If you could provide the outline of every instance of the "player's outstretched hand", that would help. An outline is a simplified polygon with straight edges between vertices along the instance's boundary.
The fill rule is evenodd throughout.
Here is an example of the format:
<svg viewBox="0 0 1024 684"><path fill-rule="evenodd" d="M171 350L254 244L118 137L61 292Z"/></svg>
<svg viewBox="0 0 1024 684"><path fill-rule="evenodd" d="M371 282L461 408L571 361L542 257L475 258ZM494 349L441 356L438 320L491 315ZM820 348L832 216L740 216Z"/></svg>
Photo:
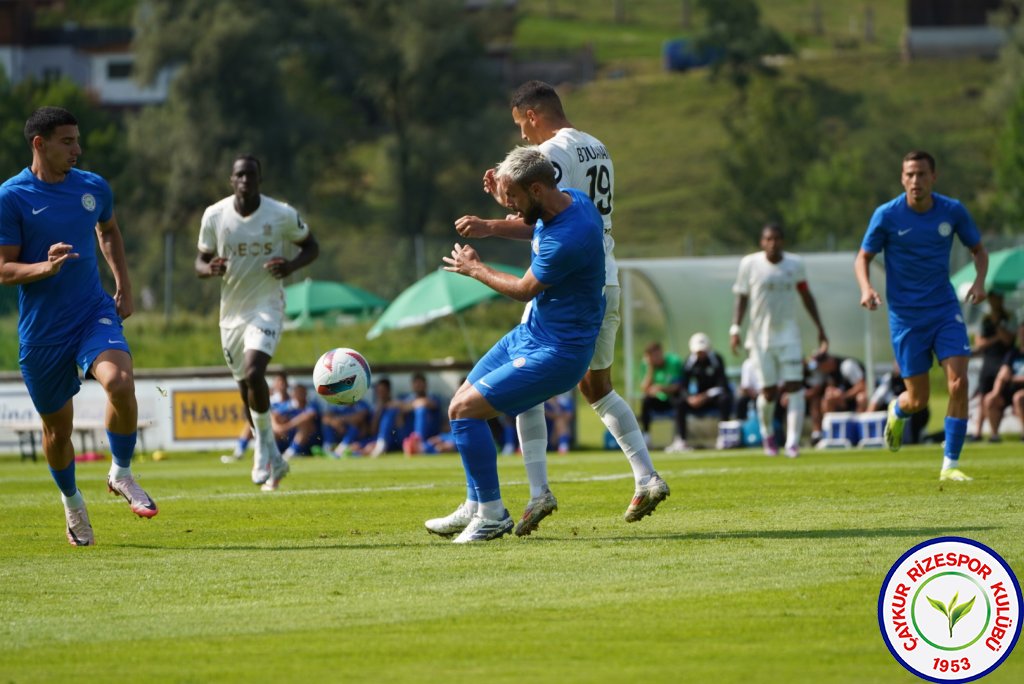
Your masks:
<svg viewBox="0 0 1024 684"><path fill-rule="evenodd" d="M740 336L737 334L730 334L730 347L733 355L738 355L740 346Z"/></svg>
<svg viewBox="0 0 1024 684"><path fill-rule="evenodd" d="M51 274L58 273L66 260L79 258L79 253L72 252L73 246L64 242L51 245L48 251L48 260Z"/></svg>
<svg viewBox="0 0 1024 684"><path fill-rule="evenodd" d="M290 262L280 257L276 257L271 259L264 264L264 268L268 270L273 277L277 279L282 279L286 277L291 273Z"/></svg>
<svg viewBox="0 0 1024 684"><path fill-rule="evenodd" d="M473 268L480 263L479 256L471 246L455 243L450 256L441 257L445 263L444 270L459 273L466 275L470 275Z"/></svg>
<svg viewBox="0 0 1024 684"><path fill-rule="evenodd" d="M872 288L862 291L860 302L861 306L870 310L875 310L881 305L881 296Z"/></svg>

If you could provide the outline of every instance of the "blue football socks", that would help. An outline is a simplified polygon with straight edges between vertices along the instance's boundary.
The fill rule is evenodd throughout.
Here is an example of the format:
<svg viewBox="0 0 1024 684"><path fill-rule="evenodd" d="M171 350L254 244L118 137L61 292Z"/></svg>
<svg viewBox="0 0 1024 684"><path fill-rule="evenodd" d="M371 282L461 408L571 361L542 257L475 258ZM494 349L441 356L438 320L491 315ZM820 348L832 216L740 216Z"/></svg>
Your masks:
<svg viewBox="0 0 1024 684"><path fill-rule="evenodd" d="M78 490L76 482L75 469L75 462L73 459L69 466L62 470L55 470L50 466L50 470L52 477L64 496L69 498L74 496Z"/></svg>
<svg viewBox="0 0 1024 684"><path fill-rule="evenodd" d="M106 434L111 449L113 462L120 468L130 468L137 441L137 432L134 431L129 434L121 434L113 433L108 430Z"/></svg>
<svg viewBox="0 0 1024 684"><path fill-rule="evenodd" d="M955 462L959 460L966 437L968 423L967 419L957 418L947 416L944 423L945 441L945 457ZM949 467L957 467L954 462L954 465Z"/></svg>
<svg viewBox="0 0 1024 684"><path fill-rule="evenodd" d="M456 419L451 421L451 429L467 475L467 483L471 484L475 492L467 498L480 502L488 502L501 499L497 468L497 453L490 429L485 420L475 419Z"/></svg>

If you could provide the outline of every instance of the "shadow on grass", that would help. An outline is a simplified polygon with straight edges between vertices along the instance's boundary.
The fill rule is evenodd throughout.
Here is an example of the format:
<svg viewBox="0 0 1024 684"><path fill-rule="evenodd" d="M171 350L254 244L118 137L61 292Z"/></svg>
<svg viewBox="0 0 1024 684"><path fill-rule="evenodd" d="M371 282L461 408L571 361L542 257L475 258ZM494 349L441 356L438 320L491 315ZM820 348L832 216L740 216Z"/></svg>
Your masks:
<svg viewBox="0 0 1024 684"><path fill-rule="evenodd" d="M846 528L822 530L758 530L693 532L687 533L605 537L599 536L576 535L568 541L591 541L600 540L617 542L638 541L708 541L754 539L782 540L791 539L816 539L820 540L835 539L901 537L930 537L963 535L969 532L994 530L1000 528L992 526L971 526L954 528L874 528L870 529ZM553 542L565 541L565 539L539 538L535 541Z"/></svg>
<svg viewBox="0 0 1024 684"><path fill-rule="evenodd" d="M990 526L971 526L954 528L894 528L807 530L759 530L679 533L626 536L605 536L598 534L580 534L569 529L571 537L557 537L529 536L529 543L600 542L701 541L756 540L799 540L803 539L818 540L859 538L931 537L963 535L970 532L987 531L1001 528ZM371 543L341 544L335 543L308 545L283 544L279 546L267 546L224 544L212 545L133 544L129 543L109 544L116 547L155 550L173 550L239 552L265 551L274 552L334 550L394 550L435 546L450 547L450 541L436 538L428 538L421 541L405 543Z"/></svg>

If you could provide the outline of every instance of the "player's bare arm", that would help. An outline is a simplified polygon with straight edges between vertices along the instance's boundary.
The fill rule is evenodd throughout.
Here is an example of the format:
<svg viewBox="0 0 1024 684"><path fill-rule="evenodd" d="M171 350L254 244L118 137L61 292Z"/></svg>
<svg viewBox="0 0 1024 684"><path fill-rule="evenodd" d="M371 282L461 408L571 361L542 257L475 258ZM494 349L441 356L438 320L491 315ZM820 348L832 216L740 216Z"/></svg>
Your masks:
<svg viewBox="0 0 1024 684"><path fill-rule="evenodd" d="M96 228L100 249L113 275L115 283L115 289L114 298L118 315L123 319L130 317L134 310L131 284L129 276L122 235L115 215L112 213L108 221L97 223Z"/></svg>
<svg viewBox="0 0 1024 684"><path fill-rule="evenodd" d="M987 250L981 242L971 248L971 254L974 262L976 273L976 277L965 297L966 302L977 305L983 302L986 298L985 279L987 275L989 258Z"/></svg>
<svg viewBox="0 0 1024 684"><path fill-rule="evenodd" d="M215 277L221 277L225 275L227 268L227 261L224 257L220 257L211 252L199 252L194 265L195 271L198 277L202 278Z"/></svg>
<svg viewBox="0 0 1024 684"><path fill-rule="evenodd" d="M877 309L881 303L881 297L877 291L871 286L869 274L869 266L875 254L867 252L861 248L855 258L854 265L854 271L860 290L860 305L872 311Z"/></svg>
<svg viewBox="0 0 1024 684"><path fill-rule="evenodd" d="M299 253L292 260L288 260L278 257L271 259L264 264L264 268L268 270L275 279L282 279L294 272L314 261L319 256L319 244L311 232L303 241L296 243L300 249Z"/></svg>
<svg viewBox="0 0 1024 684"><path fill-rule="evenodd" d="M532 270L528 269L522 278L492 268L483 263L476 252L471 246L455 243L450 256L442 257L445 263L444 270L458 273L472 277L503 295L522 302L529 301L549 286L542 283L533 275Z"/></svg>
<svg viewBox="0 0 1024 684"><path fill-rule="evenodd" d="M730 331L730 347L733 354L738 355L741 342L739 333L739 329L741 325L747 309L749 296L738 293L734 306L733 322Z"/></svg>
<svg viewBox="0 0 1024 684"><path fill-rule="evenodd" d="M800 295L805 308L818 330L819 338L819 348L817 353L823 353L828 352L829 342L819 315L815 300L805 280L797 285L797 290Z"/></svg>
<svg viewBox="0 0 1024 684"><path fill-rule="evenodd" d="M476 216L468 215L455 220L455 229L460 236L471 238L500 237L517 240L532 240L534 226L525 223L521 218L515 215L509 215L504 219L483 219Z"/></svg>
<svg viewBox="0 0 1024 684"><path fill-rule="evenodd" d="M6 245L0 246L0 284L9 285L16 285L34 282L51 276L59 272L66 260L79 258L79 254L73 251L73 246L66 243L57 243L49 247L47 260L30 264L19 262L21 245Z"/></svg>

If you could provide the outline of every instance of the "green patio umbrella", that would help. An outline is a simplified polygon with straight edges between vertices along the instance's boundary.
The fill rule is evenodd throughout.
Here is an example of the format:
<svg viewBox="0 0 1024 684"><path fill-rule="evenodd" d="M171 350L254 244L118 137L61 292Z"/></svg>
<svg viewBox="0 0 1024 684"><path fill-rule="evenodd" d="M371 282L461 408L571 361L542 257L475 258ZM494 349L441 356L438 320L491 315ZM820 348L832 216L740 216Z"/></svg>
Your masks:
<svg viewBox="0 0 1024 684"><path fill-rule="evenodd" d="M288 317L300 323L307 322L316 317L334 313L359 314L369 314L384 308L388 302L374 294L360 288L339 282L313 280L308 278L303 281L286 287L285 292L286 301L285 312Z"/></svg>
<svg viewBox="0 0 1024 684"><path fill-rule="evenodd" d="M456 314L481 302L502 296L494 290L474 279L460 274L438 269L411 285L394 299L366 335L368 339L374 339L386 331L417 326L451 314ZM525 269L498 263L488 263L492 268L521 277ZM463 325L461 317L457 318L470 354L474 355Z"/></svg>
<svg viewBox="0 0 1024 684"><path fill-rule="evenodd" d="M992 252L989 256L989 266L985 281L986 292L995 291L1003 293L1010 293L1024 286L1024 247L1016 247ZM959 296L963 297L977 275L973 261L960 269L951 277L951 281Z"/></svg>

